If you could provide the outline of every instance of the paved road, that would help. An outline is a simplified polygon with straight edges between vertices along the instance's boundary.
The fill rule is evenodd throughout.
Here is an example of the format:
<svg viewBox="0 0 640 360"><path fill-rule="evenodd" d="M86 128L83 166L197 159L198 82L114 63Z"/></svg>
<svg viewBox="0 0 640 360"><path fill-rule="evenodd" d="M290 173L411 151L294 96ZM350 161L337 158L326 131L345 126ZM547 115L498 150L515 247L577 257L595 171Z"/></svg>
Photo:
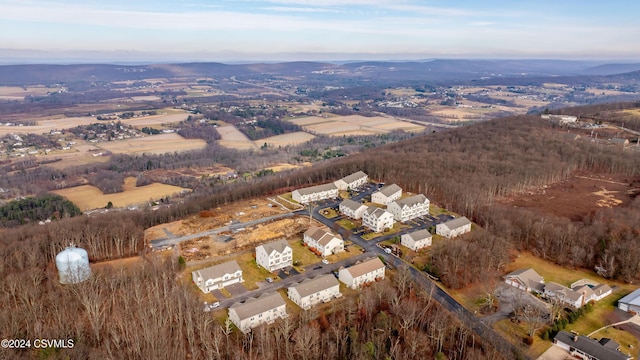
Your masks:
<svg viewBox="0 0 640 360"><path fill-rule="evenodd" d="M183 241L189 240L205 236L217 235L219 233L252 226L262 223L288 217L292 217L296 214L289 212L285 213L266 217L242 223L236 223L210 230L194 234L178 237L153 240L150 242L152 249L160 249L166 247L175 245Z"/></svg>

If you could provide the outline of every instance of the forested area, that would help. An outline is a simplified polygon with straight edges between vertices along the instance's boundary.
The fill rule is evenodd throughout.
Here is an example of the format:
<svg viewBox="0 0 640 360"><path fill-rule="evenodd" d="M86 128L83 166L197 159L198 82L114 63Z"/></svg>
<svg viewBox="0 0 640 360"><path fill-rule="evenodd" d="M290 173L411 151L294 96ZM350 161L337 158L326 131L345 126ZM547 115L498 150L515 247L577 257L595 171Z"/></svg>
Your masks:
<svg viewBox="0 0 640 360"><path fill-rule="evenodd" d="M291 122L277 119L261 119L251 123L241 123L236 125L238 129L242 132L251 140L257 140L273 136L302 131L301 127Z"/></svg>
<svg viewBox="0 0 640 360"><path fill-rule="evenodd" d="M0 207L0 224L4 227L11 227L25 224L25 223L42 221L47 219L56 220L63 218L76 216L81 214L80 209L71 202L58 195L48 194L37 197L30 197L10 202Z"/></svg>

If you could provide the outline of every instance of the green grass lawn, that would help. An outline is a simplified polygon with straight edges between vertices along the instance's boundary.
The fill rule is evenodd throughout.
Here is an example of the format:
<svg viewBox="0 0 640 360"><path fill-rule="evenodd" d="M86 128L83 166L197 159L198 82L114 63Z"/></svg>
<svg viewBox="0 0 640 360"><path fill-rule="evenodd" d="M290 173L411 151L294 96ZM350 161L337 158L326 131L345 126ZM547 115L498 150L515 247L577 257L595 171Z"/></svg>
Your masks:
<svg viewBox="0 0 640 360"><path fill-rule="evenodd" d="M326 218L329 219L333 218L339 215L338 212L337 212L331 208L324 208L319 211L320 214Z"/></svg>
<svg viewBox="0 0 640 360"><path fill-rule="evenodd" d="M243 270L243 277L245 281L243 284L248 290L253 290L258 288L256 284L258 282L263 281L268 277L274 277L272 273L263 268L258 266L255 260L253 251L245 254L240 255L235 259Z"/></svg>
<svg viewBox="0 0 640 360"><path fill-rule="evenodd" d="M380 233L376 233L374 232L363 235L362 238L366 240L370 240L381 236L385 236L396 233L405 228L410 227L407 225L405 225L399 222L396 222L393 227L389 229L385 229L384 231Z"/></svg>
<svg viewBox="0 0 640 360"><path fill-rule="evenodd" d="M551 342L542 340L539 336L534 336L534 341L531 346L527 346L524 342L525 337L527 337L527 330L525 324L518 324L513 322L509 319L504 319L494 323L494 329L506 339L510 342L516 345L531 358L536 359L546 351L552 344Z"/></svg>
<svg viewBox="0 0 640 360"><path fill-rule="evenodd" d="M336 223L340 226L344 228L349 230L353 229L358 226L358 225L351 220L346 218L339 220Z"/></svg>
<svg viewBox="0 0 640 360"><path fill-rule="evenodd" d="M300 265L295 267L296 269L305 267L309 265L319 263L322 259L312 252L305 246L303 244L302 239L298 238L297 239L288 241L291 247L293 252L293 262L299 261Z"/></svg>

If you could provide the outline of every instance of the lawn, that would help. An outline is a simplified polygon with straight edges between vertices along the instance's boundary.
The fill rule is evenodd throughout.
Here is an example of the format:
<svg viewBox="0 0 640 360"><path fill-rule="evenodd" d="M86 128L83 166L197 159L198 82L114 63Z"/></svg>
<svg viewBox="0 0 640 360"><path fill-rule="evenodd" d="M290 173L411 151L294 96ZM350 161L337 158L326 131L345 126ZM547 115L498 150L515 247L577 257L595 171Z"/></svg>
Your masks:
<svg viewBox="0 0 640 360"><path fill-rule="evenodd" d="M305 246L304 246L301 238L297 238L297 239L289 241L289 244L292 249L293 253L293 262L299 261L300 265L296 266L296 268L303 268L309 265L321 262L321 258L312 252Z"/></svg>
<svg viewBox="0 0 640 360"><path fill-rule="evenodd" d="M402 229L408 227L408 225L405 225L397 221L391 229L385 229L383 232L379 233L372 232L364 235L361 237L366 240L370 240L381 236L385 236L399 232Z"/></svg>
<svg viewBox="0 0 640 360"><path fill-rule="evenodd" d="M250 290L254 290L258 288L256 284L257 282L264 281L267 277L271 277L275 280L277 279L272 273L263 268L258 266L255 260L254 256L254 252L250 252L237 256L235 259L243 270L244 286Z"/></svg>
<svg viewBox="0 0 640 360"><path fill-rule="evenodd" d="M435 216L443 214L452 215L456 215L448 211L444 208L442 208L432 203L431 202L429 209L431 211L429 211L431 215Z"/></svg>
<svg viewBox="0 0 640 360"><path fill-rule="evenodd" d="M337 224L345 229L349 230L353 229L358 226L352 220L346 218L336 221Z"/></svg>
<svg viewBox="0 0 640 360"><path fill-rule="evenodd" d="M534 341L532 345L528 347L524 344L524 340L527 335L526 324L518 324L513 322L509 319L504 319L494 323L494 329L506 339L510 342L517 345L522 350L531 358L536 359L546 351L551 344L551 342L542 340L539 336L534 336Z"/></svg>
<svg viewBox="0 0 640 360"><path fill-rule="evenodd" d="M323 216L328 219L331 219L339 215L334 209L330 208L326 208L319 211L319 213Z"/></svg>

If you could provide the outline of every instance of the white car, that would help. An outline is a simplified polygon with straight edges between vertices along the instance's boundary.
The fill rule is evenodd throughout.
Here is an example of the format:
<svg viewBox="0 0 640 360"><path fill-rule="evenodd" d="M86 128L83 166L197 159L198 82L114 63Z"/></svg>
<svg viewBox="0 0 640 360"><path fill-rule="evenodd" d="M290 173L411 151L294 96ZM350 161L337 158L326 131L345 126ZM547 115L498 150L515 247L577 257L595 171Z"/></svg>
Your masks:
<svg viewBox="0 0 640 360"><path fill-rule="evenodd" d="M326 265L327 264L329 264L329 261L326 259L322 259L322 263Z"/></svg>

